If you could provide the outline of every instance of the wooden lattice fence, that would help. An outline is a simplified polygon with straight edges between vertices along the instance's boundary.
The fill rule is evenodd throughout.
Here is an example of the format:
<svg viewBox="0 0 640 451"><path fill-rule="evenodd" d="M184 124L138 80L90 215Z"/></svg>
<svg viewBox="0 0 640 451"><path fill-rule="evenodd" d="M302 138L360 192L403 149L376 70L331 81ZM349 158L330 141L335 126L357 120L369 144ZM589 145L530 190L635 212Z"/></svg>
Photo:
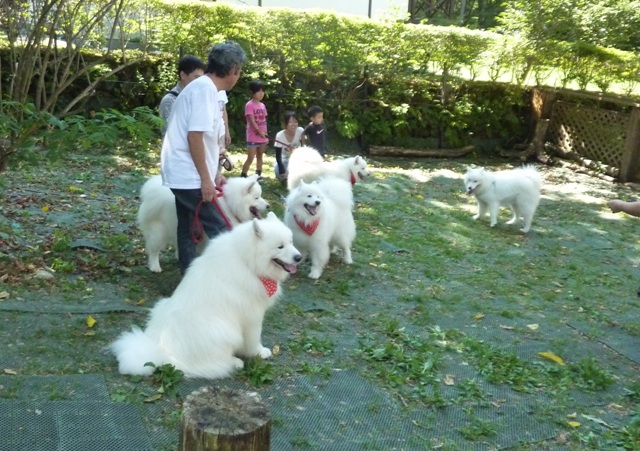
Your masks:
<svg viewBox="0 0 640 451"><path fill-rule="evenodd" d="M629 125L631 117L627 114L609 110L580 106L568 102L556 101L553 108L549 130L548 140L553 143L559 153L569 155L575 153L581 157L596 161L617 168L621 166L623 158Z"/></svg>
<svg viewBox="0 0 640 451"><path fill-rule="evenodd" d="M603 168L605 172L623 181L640 181L640 105L631 99L611 98L604 99L598 95L583 93L571 93L534 89L532 99L533 119L536 124L547 120L546 140L558 154Z"/></svg>

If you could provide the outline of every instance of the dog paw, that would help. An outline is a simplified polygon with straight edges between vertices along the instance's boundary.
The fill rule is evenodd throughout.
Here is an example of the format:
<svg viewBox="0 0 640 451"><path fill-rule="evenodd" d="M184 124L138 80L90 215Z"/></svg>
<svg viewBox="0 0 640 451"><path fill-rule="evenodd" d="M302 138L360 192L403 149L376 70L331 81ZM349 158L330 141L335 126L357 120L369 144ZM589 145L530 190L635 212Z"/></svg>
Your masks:
<svg viewBox="0 0 640 451"><path fill-rule="evenodd" d="M314 279L318 279L321 275L322 271L318 270L312 270L308 275L309 278Z"/></svg>
<svg viewBox="0 0 640 451"><path fill-rule="evenodd" d="M233 367L238 370L239 370L243 369L244 365L244 363L241 359L234 357L233 360Z"/></svg>
<svg viewBox="0 0 640 451"><path fill-rule="evenodd" d="M272 353L270 349L265 347L262 347L258 355L263 359L267 359L271 357L272 355Z"/></svg>
<svg viewBox="0 0 640 451"><path fill-rule="evenodd" d="M474 215L473 218L474 220L478 220L480 217L480 215L478 214Z"/></svg>
<svg viewBox="0 0 640 451"><path fill-rule="evenodd" d="M159 264L149 264L149 270L155 273L161 273L162 271L162 270Z"/></svg>

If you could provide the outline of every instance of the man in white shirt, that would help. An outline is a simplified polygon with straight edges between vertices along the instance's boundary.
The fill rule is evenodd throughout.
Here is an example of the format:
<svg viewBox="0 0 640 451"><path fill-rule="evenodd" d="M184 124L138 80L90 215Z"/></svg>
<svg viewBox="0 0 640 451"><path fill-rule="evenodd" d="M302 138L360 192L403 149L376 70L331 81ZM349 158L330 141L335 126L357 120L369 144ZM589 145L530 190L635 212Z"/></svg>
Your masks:
<svg viewBox="0 0 640 451"><path fill-rule="evenodd" d="M246 62L246 53L236 42L228 41L214 46L208 56L205 74L188 84L176 99L163 143L161 154L161 172L164 185L170 187L175 196L178 221L178 252L180 268L183 275L196 255L196 243L194 239L199 231L194 229L194 222L198 221L202 226L202 231L212 238L227 228L223 215L216 207L217 203L213 201L216 194L216 184L220 186L226 181L218 172L218 166L220 150L219 139L223 125L222 114L219 105L218 90L228 91L234 87L240 77L242 67Z"/></svg>

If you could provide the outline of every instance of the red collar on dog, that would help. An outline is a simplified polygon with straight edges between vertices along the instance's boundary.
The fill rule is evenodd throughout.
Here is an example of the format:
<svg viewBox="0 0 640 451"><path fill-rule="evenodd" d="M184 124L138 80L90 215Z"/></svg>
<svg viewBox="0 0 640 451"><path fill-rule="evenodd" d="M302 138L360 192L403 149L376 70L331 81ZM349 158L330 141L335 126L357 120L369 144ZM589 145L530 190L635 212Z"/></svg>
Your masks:
<svg viewBox="0 0 640 451"><path fill-rule="evenodd" d="M316 230L319 224L319 218L317 219L312 223L308 225L307 225L302 221L297 218L299 217L295 217L296 224L309 236L312 236L313 234Z"/></svg>
<svg viewBox="0 0 640 451"><path fill-rule="evenodd" d="M350 173L351 179L350 179L352 186L356 184L357 180L354 174L353 173L353 172Z"/></svg>
<svg viewBox="0 0 640 451"><path fill-rule="evenodd" d="M259 278L263 285L269 297L273 296L277 290L278 288L278 283L276 280L264 277L259 277Z"/></svg>

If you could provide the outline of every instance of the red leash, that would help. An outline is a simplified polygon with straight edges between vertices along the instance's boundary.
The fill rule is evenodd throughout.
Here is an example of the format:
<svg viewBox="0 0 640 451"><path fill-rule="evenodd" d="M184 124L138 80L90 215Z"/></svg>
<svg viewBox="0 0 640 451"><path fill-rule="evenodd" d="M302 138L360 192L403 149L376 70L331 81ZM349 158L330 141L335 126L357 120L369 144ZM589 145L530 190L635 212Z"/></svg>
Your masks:
<svg viewBox="0 0 640 451"><path fill-rule="evenodd" d="M201 207L204 202L204 199L201 199L196 209L195 214L192 231L192 239L196 244L201 242L204 236L204 230L199 218L199 211ZM223 189L220 187L216 186L216 190L218 191L217 195L212 198L211 201L219 212L228 228L231 230L233 227L231 223L225 214L216 198L224 196Z"/></svg>

